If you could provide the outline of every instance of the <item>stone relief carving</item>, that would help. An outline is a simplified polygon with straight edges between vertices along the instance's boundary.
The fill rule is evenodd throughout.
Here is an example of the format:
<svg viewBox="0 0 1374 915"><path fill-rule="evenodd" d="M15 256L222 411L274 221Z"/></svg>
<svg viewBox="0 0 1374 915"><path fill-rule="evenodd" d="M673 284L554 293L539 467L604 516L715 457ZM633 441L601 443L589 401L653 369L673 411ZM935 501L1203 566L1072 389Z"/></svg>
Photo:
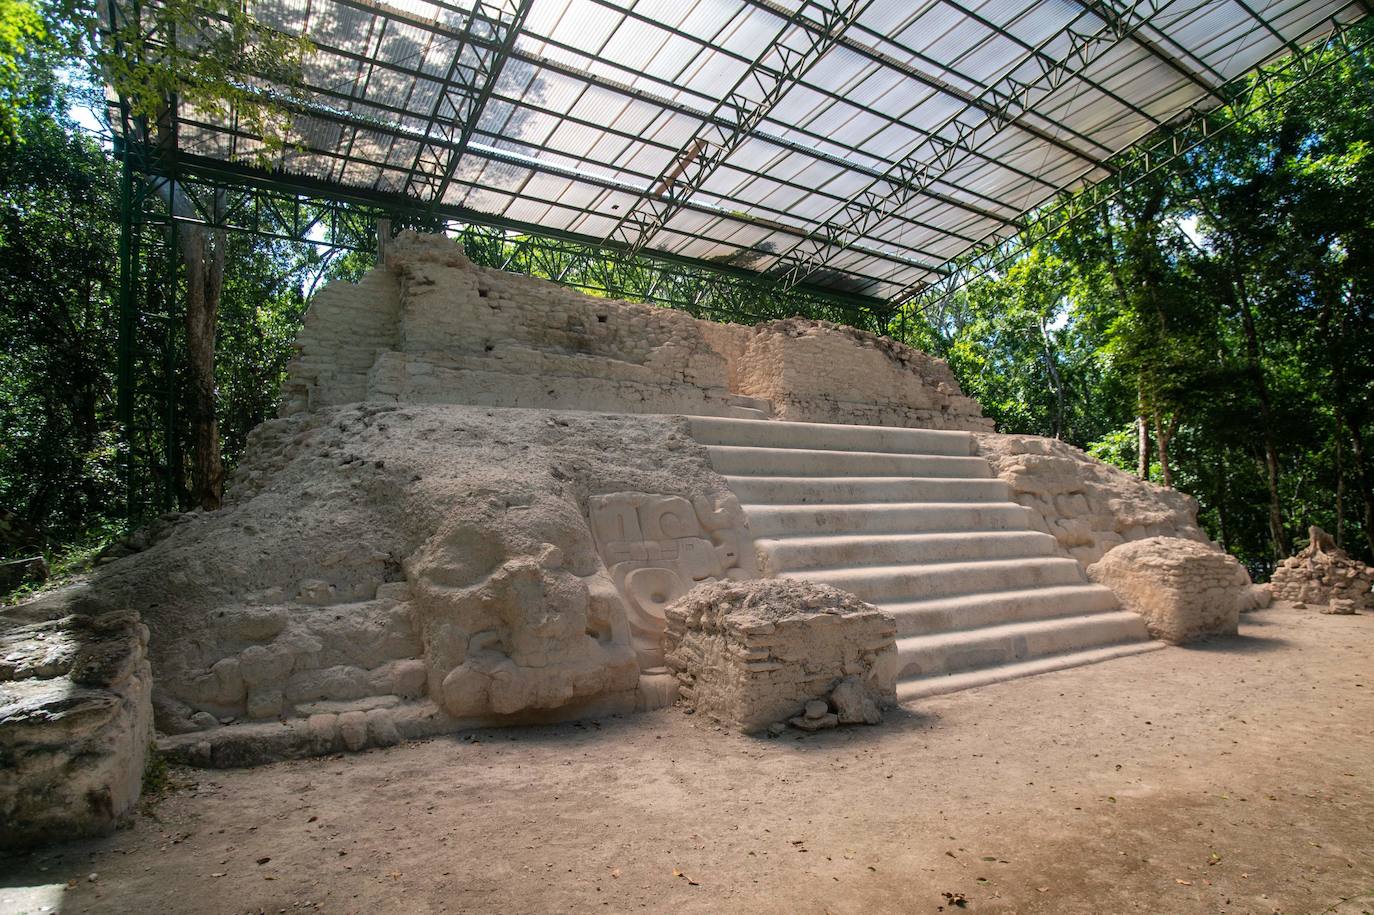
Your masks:
<svg viewBox="0 0 1374 915"><path fill-rule="evenodd" d="M649 672L665 667L662 639L666 626L665 607L699 583L722 579L750 579L758 574L744 514L733 494L711 499L700 495L690 501L682 497L629 492L594 495L589 501L590 520L596 546L614 584L625 603L631 638L642 671Z"/></svg>

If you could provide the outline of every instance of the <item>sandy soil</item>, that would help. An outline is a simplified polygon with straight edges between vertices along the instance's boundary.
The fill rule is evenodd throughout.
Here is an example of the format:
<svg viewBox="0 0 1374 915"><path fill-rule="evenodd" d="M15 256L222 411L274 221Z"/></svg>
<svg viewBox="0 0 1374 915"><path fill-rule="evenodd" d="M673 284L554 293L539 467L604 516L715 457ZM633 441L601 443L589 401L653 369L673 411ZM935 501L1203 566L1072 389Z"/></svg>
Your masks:
<svg viewBox="0 0 1374 915"><path fill-rule="evenodd" d="M1240 636L1190 649L1173 649L920 702L881 726L775 739L744 738L674 710L549 728L482 732L360 754L234 771L177 770L174 788L119 835L0 861L0 910L88 913L772 912L809 913L1041 912L1046 913L1355 913L1374 910L1374 615L1331 617L1288 607L1248 615Z"/></svg>

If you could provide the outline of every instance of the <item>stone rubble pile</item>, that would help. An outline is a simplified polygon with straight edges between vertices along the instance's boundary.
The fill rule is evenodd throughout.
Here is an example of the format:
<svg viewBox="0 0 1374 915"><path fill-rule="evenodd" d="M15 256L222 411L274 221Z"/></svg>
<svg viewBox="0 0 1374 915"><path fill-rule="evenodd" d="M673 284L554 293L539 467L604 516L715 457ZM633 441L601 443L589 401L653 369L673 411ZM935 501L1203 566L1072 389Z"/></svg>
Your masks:
<svg viewBox="0 0 1374 915"><path fill-rule="evenodd" d="M1275 571L1271 579L1270 589L1276 599L1323 607L1323 612L1334 614L1349 614L1374 610L1374 567L1363 564L1335 546L1333 539L1318 526L1309 528L1309 545L1299 553L1284 560Z"/></svg>
<svg viewBox="0 0 1374 915"><path fill-rule="evenodd" d="M895 703L896 660L895 624L891 617L845 592L823 585L791 579L716 582L695 588L667 608L666 654L668 666L678 676L680 696L688 707L748 734L786 720L803 729L816 730L842 723L878 723L881 706Z"/></svg>

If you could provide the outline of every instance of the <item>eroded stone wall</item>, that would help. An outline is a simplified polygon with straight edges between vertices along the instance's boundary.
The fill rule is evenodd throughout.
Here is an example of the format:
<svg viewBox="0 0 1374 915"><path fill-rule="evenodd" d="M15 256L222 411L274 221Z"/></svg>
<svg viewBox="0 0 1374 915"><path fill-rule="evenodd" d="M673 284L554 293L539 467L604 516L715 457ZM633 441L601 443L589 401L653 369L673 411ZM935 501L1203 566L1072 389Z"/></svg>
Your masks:
<svg viewBox="0 0 1374 915"><path fill-rule="evenodd" d="M455 403L618 412L711 415L959 429L991 429L976 403L964 397L945 363L893 341L827 323L792 319L751 327L702 321L672 309L584 295L555 283L472 265L449 238L409 234L390 245L387 263L358 284L332 283L313 301L298 341L299 356L291 363L283 414L364 400L400 403Z"/></svg>
<svg viewBox="0 0 1374 915"><path fill-rule="evenodd" d="M948 364L899 342L856 329L828 323L794 318L755 326L738 364L738 391L770 401L776 416L782 420L961 430L993 430L993 421L982 417L980 405L964 396Z"/></svg>
<svg viewBox="0 0 1374 915"><path fill-rule="evenodd" d="M539 722L658 706L673 699L672 675L651 672L661 662L638 650L632 625L652 629L654 607L697 581L749 574L753 554L743 513L680 417L490 409L472 406L359 403L296 413L255 429L221 511L189 514L141 551L103 566L86 582L16 610L0 611L0 634L12 630L23 613L51 618L138 609L154 633L148 649L156 679L152 706L164 751L183 761L220 767L366 747L478 725Z"/></svg>

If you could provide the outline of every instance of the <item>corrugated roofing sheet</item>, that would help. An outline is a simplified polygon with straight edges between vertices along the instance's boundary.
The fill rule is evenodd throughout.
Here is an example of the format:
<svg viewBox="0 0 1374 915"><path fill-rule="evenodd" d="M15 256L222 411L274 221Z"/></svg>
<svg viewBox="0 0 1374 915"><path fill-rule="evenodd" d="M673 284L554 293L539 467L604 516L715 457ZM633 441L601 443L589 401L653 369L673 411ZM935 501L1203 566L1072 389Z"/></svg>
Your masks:
<svg viewBox="0 0 1374 915"><path fill-rule="evenodd" d="M466 215L766 270L787 270L815 284L882 298L936 275L936 268L1063 189L1106 176L1105 161L1184 109L1211 107L1222 84L1365 13L1359 0L711 0L250 0L247 7L265 22L313 41L289 148L273 163L280 171L362 189L406 194L422 204L465 208ZM230 119L180 110L180 149L212 159L249 161L262 145Z"/></svg>

